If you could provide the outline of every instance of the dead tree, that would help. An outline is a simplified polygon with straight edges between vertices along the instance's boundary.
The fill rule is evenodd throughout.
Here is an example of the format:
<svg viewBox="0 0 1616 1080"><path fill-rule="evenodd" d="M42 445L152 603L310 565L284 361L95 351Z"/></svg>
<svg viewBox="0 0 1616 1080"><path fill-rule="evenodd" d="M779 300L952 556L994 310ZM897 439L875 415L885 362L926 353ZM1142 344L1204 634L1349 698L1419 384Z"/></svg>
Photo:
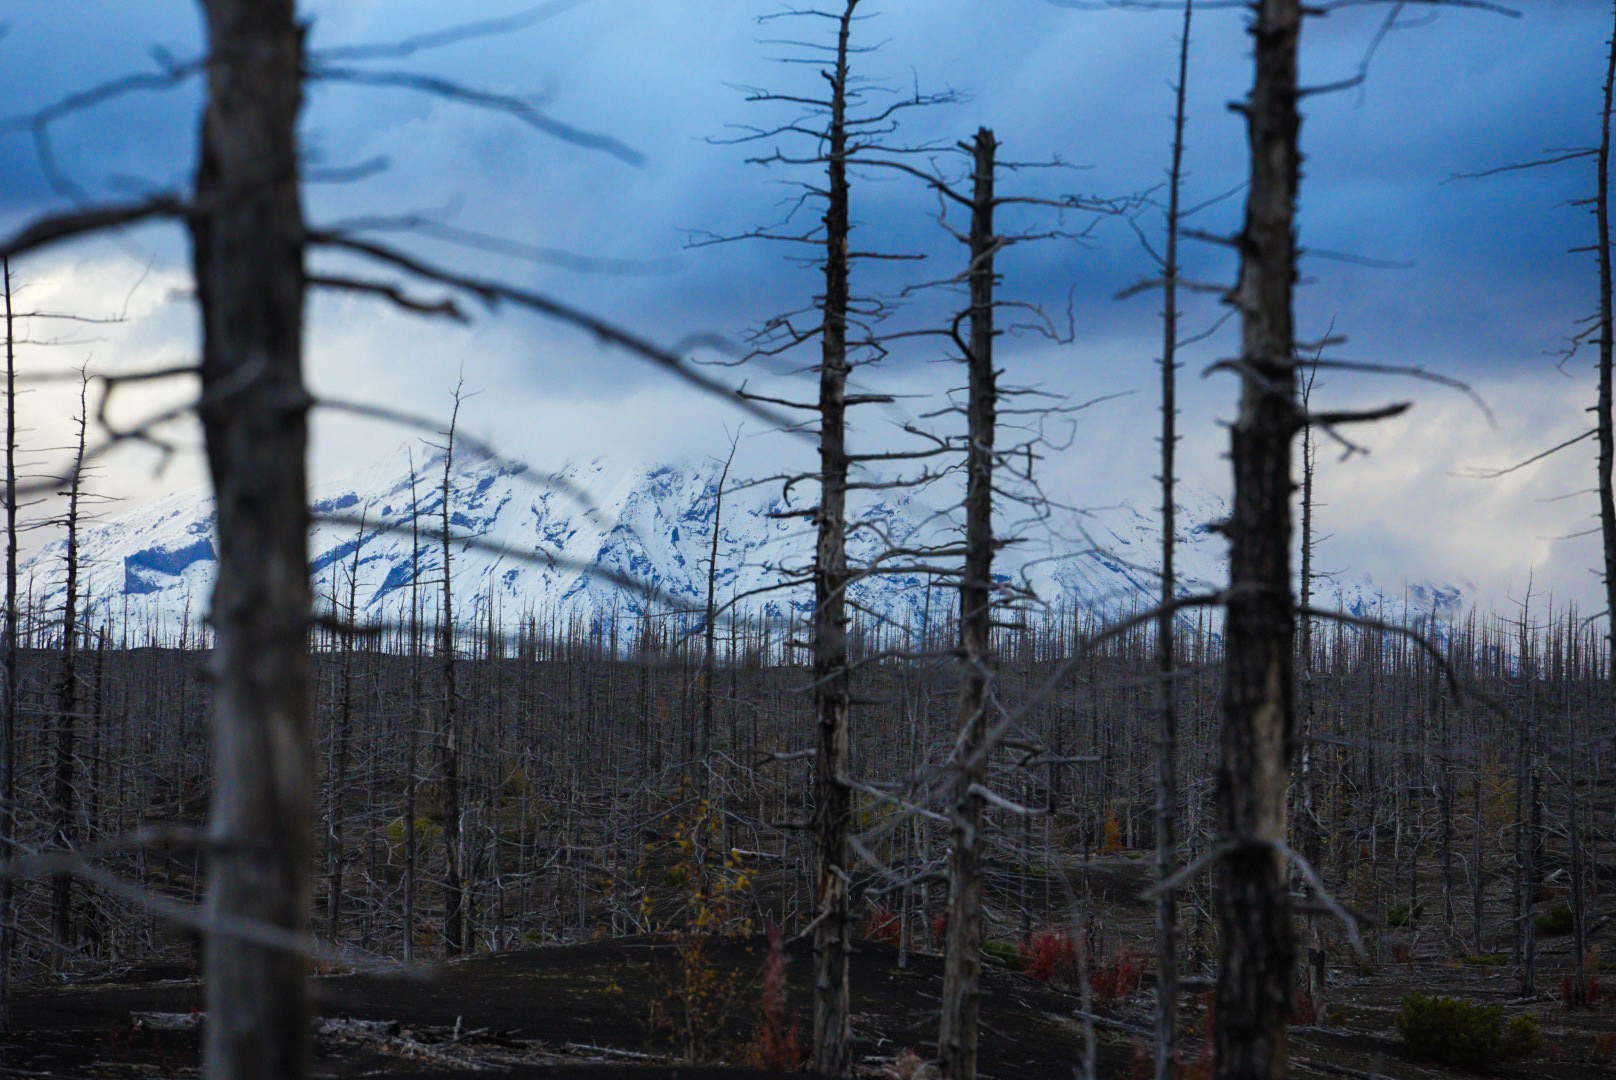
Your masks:
<svg viewBox="0 0 1616 1080"><path fill-rule="evenodd" d="M410 479L411 563L409 628L410 640L410 691L405 754L403 806L404 847L403 892L403 939L402 954L406 964L413 963L415 942L418 850L417 829L418 738L421 722L419 713L423 681L421 639L420 563L421 555L417 475L412 452L409 459Z"/></svg>
<svg viewBox="0 0 1616 1080"><path fill-rule="evenodd" d="M199 408L217 506L218 566L211 613L216 642L208 664L216 776L210 826L208 918L205 1049L207 1075L225 1080L285 1080L306 1074L312 1021L303 956L279 942L241 936L240 923L272 927L295 941L308 931L312 868L313 798L309 632L311 601L307 551L306 417L311 401L302 376L305 229L300 199L297 123L302 99L303 29L291 0L203 0L208 39L207 92L191 228L202 333L202 398Z"/></svg>
<svg viewBox="0 0 1616 1080"><path fill-rule="evenodd" d="M78 707L78 670L80 539L81 488L84 470L88 376L81 371L79 407L75 420L78 432L73 466L69 474L65 518L66 546L64 554L65 579L61 639L62 658L56 689L56 719L53 845L61 851L74 851L78 842L76 795L76 746ZM61 971L67 952L76 945L73 912L73 875L61 872L52 879L52 971Z"/></svg>
<svg viewBox="0 0 1616 1080"><path fill-rule="evenodd" d="M958 736L955 751L951 821L950 885L939 1047L943 1076L949 1080L972 1080L976 1077L982 901L989 689L993 674L994 585L992 576L995 439L998 392L993 358L995 255L1001 244L994 232L996 138L984 127L975 134L969 274L970 287L966 450L965 564L959 587L960 605Z"/></svg>
<svg viewBox="0 0 1616 1080"><path fill-rule="evenodd" d="M1599 272L1598 353L1598 393L1595 412L1598 445L1597 480L1608 637L1611 646L1609 669L1612 679L1616 681L1616 485L1616 424L1613 419L1613 358L1616 354L1616 339L1613 335L1613 293L1610 215L1610 166L1613 93L1616 89L1616 26L1608 46L1601 116L1601 133L1597 157L1594 209L1596 221L1596 255Z"/></svg>
<svg viewBox="0 0 1616 1080"><path fill-rule="evenodd" d="M0 841L0 857L10 860L15 854L16 750L19 684L18 657L19 612L18 605L18 492L15 457L17 444L16 407L15 335L10 263L7 257L0 266L4 279L6 346L6 406L4 458L5 480L6 551L4 609L4 713L0 720ZM9 1030L12 983L12 966L15 950L14 929L14 882L8 874L0 882L0 1029Z"/></svg>
<svg viewBox="0 0 1616 1080"><path fill-rule="evenodd" d="M724 489L732 465L739 436L738 431L731 441L730 449L720 472L715 490L711 540L708 558L702 668L701 672L702 704L700 759L703 764L701 779L704 791L707 781L707 766L712 752L714 710L716 689L714 685L716 642L718 558Z"/></svg>
<svg viewBox="0 0 1616 1080"><path fill-rule="evenodd" d="M452 589L451 519L453 466L458 413L462 399L461 386L457 384L451 418L442 450L444 462L440 489L441 549L442 565L440 642L443 688L443 700L439 732L443 795L443 838L446 862L444 885L444 939L447 955L463 955L467 949L462 858L459 732L456 642Z"/></svg>
<svg viewBox="0 0 1616 1080"><path fill-rule="evenodd" d="M851 1073L849 958L853 943L847 889L850 872L851 789L848 785L850 680L848 670L846 593L849 580L846 545L846 518L849 459L846 444L847 381L849 370L847 345L850 266L848 238L850 231L847 144L848 48L857 0L847 0L839 21L826 141L827 181L818 412L819 422L820 498L815 512L814 607L812 622L814 709L818 732L815 762L813 828L817 853L817 908L814 935L814 1024L811 1068L823 1076L842 1077Z"/></svg>
<svg viewBox="0 0 1616 1080"><path fill-rule="evenodd" d="M847 410L851 405L890 401L886 395L848 395L853 350L871 345L862 325L869 312L852 315L851 270L854 259L871 254L852 252L849 169L888 127L893 111L924 99L899 104L868 117L850 116L851 105L860 95L851 86L852 33L859 0L845 0L836 11L788 11L782 15L826 18L836 25L835 46L809 45L817 55L830 54L819 69L828 90L824 97L756 92L748 100L809 107L824 126L810 130L800 121L733 140L744 143L781 134L810 135L817 143L813 154L791 157L777 150L752 162L822 167L823 178L806 187L811 197L825 200L820 225L800 236L782 236L768 230L699 240L698 245L750 238L793 241L822 249L823 292L815 301L819 317L812 327L797 328L790 315L772 319L755 337L754 356L775 356L818 338L818 393L813 401L799 402L742 394L749 399L810 413L817 419L818 470L784 478L788 488L799 482L817 482L819 499L812 509L793 513L810 519L816 541L811 569L788 574L781 586L811 585L814 599L807 643L812 652L812 695L815 726L811 833L815 844L814 1005L811 1069L836 1078L851 1073L848 966L853 937L847 889L853 867L850 840L852 813L848 729L851 694L848 651L849 587L858 576L849 568L847 549L849 473L856 460L847 445Z"/></svg>
<svg viewBox="0 0 1616 1080"><path fill-rule="evenodd" d="M1296 784L1299 803L1294 830L1299 850L1316 867L1321 864L1322 828L1317 816L1316 791L1318 784L1318 743L1315 738L1316 708L1314 689L1314 622L1311 615L1303 614L1300 624L1299 656L1301 665L1302 693L1300 734L1300 759ZM1317 445L1311 424L1302 430L1301 463L1300 605L1304 612L1313 607L1315 530L1314 526ZM1306 987L1315 1016L1324 1016L1327 953L1315 903L1306 915L1308 947L1306 966ZM1299 392L1303 411L1309 410L1318 368L1316 362L1310 366Z"/></svg>
<svg viewBox="0 0 1616 1080"><path fill-rule="evenodd" d="M1156 629L1156 658L1159 678L1156 759L1155 830L1157 878L1164 881L1175 872L1178 860L1176 827L1178 694L1175 650L1177 613L1171 608L1178 589L1174 562L1176 544L1175 459L1178 438L1176 394L1180 217L1189 48L1194 0L1186 0L1180 37L1163 269L1164 296L1161 371L1161 513L1162 551L1160 609ZM1177 1047L1179 936L1176 899L1172 889L1162 889L1155 898L1157 965L1154 1062L1156 1080L1170 1080L1176 1067Z"/></svg>
<svg viewBox="0 0 1616 1080"><path fill-rule="evenodd" d="M347 612L345 618L338 606L335 572L333 576L332 602L333 616L342 622L336 638L342 650L339 679L337 708L332 731L328 771L326 880L327 884L327 936L334 944L341 941L345 888L345 847L347 827L347 807L351 797L348 790L354 707L354 660L359 568L365 539L363 512L360 527L353 544L352 558L348 569Z"/></svg>
<svg viewBox="0 0 1616 1080"><path fill-rule="evenodd" d="M1223 856L1220 879L1221 960L1216 997L1215 1075L1221 1080L1254 1080L1283 1076L1296 951L1288 894L1285 807L1292 739L1295 611L1291 577L1292 440L1299 426L1292 300L1296 273L1295 210L1300 171L1297 55L1302 16L1301 0L1262 0L1254 6L1255 83L1243 109L1250 139L1250 182L1240 238L1240 280L1231 298L1242 320L1239 413L1232 426L1233 508L1227 527L1231 545L1222 708L1224 723L1218 779Z"/></svg>

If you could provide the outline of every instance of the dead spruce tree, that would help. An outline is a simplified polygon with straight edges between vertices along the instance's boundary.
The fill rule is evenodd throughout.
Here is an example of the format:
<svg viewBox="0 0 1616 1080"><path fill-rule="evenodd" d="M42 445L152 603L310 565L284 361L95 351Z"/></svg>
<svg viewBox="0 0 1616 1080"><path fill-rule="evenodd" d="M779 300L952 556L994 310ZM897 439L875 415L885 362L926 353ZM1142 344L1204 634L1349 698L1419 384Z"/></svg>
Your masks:
<svg viewBox="0 0 1616 1080"><path fill-rule="evenodd" d="M303 31L291 0L204 0L210 60L191 229L202 330L202 421L217 509L218 562L211 616L216 642L210 658L211 722L216 773L210 825L208 918L217 929L246 923L274 928L297 940L307 934L312 883L313 775L308 635L311 607L307 546L307 417L311 399L302 377L305 229L301 205L297 121L302 101ZM282 1080L306 1074L312 1021L303 957L280 941L252 940L227 931L207 935L205 1059L210 1076L234 1080Z"/></svg>
<svg viewBox="0 0 1616 1080"><path fill-rule="evenodd" d="M1224 853L1220 868L1219 908L1221 961L1216 994L1215 1075L1221 1080L1267 1080L1284 1075L1296 949L1288 895L1285 810L1292 736L1295 607L1291 579L1292 442L1299 419L1292 304L1296 270L1295 211L1300 171L1297 57L1302 20L1301 0L1262 0L1254 5L1255 82L1250 96L1241 106L1249 131L1250 183L1238 246L1241 254L1240 279L1231 297L1242 323L1239 412L1231 428L1231 458L1234 480L1225 635L1222 753L1218 772L1219 826Z"/></svg>
<svg viewBox="0 0 1616 1080"><path fill-rule="evenodd" d="M1001 504L1015 504L1040 521L1052 509L1034 476L1035 462L1050 448L1040 422L1087 408L1057 402L1011 409L1018 436L1009 445L1001 441L999 413L1003 396L1043 396L1034 388L1001 385L994 349L998 281L996 258L1007 247L1031 240L1082 238L1102 216L1122 212L1131 202L1073 195L997 194L997 172L1026 167L1026 163L1001 162L994 132L982 127L971 142L956 145L971 162L969 190L893 157L860 158L859 165L893 170L925 182L944 207L938 222L967 248L966 268L956 277L910 289L964 285L969 300L941 333L958 351L967 371L962 404L950 393L950 404L930 416L961 415L965 431L951 439L938 439L941 449L891 457L922 458L947 449L963 458L964 481L962 542L904 554L963 559L958 573L923 567L929 585L958 579L958 639L952 654L958 665L957 709L948 758L940 768L933 796L949 828L944 978L938 1046L943 1075L953 1080L976 1077L985 859L991 839L987 817L988 805L1017 814L1028 824L1036 811L998 796L988 786L990 761L1007 731L994 729L1003 708L998 699L994 630L1026 628L1006 617L1035 598L1025 582L1011 585L994 580L994 553L1019 538L996 534L995 517ZM998 230L994 212L1008 204L1080 214L1092 223L1085 229ZM1027 762L1058 760L1036 734L1019 725L1014 733ZM963 234L947 224L950 203L968 210L971 223ZM1047 324L1035 322L1022 328L1060 339ZM902 819L915 819L917 807L898 804ZM906 653L905 662L926 659L925 650ZM1013 303L1015 307L1042 315L1033 304ZM915 775L911 781L923 787L933 779Z"/></svg>
<svg viewBox="0 0 1616 1080"><path fill-rule="evenodd" d="M1186 0L1180 36L1162 273L1163 277L1160 466L1162 548L1160 606L1156 629L1156 657L1158 673L1158 722L1156 736L1155 842L1157 877L1163 882L1175 872L1178 860L1177 811L1178 674L1175 651L1177 614L1171 608L1178 586L1174 562L1177 526L1175 457L1177 446L1177 366L1179 249L1188 66L1194 0ZM1154 1063L1156 1080L1171 1080L1177 1067L1179 934L1176 899L1171 888L1163 888L1156 897L1155 926L1157 961Z"/></svg>
<svg viewBox="0 0 1616 1080"><path fill-rule="evenodd" d="M717 587L724 490L733 464L739 437L738 430L731 438L728 452L721 467L714 491L712 530L706 569L706 590L703 623L703 647L700 679L702 698L699 740L699 759L703 764L700 777L705 792L714 744L714 720L716 693L716 625L719 613Z"/></svg>
<svg viewBox="0 0 1616 1080"><path fill-rule="evenodd" d="M4 460L6 551L4 597L4 698L0 720L0 856L9 861L15 855L16 752L19 682L18 527L17 442L15 328L10 260L8 256L0 265L4 280L6 352L6 403ZM14 953L14 882L8 874L0 882L0 1030L9 1030Z"/></svg>
<svg viewBox="0 0 1616 1080"><path fill-rule="evenodd" d="M462 386L456 384L451 417L442 446L443 464L440 487L441 559L440 661L442 666L443 699L438 733L443 805L443 836L445 856L444 900L444 940L447 956L463 955L467 950L461 809L459 690L452 580L452 488L456 430L462 398Z"/></svg>
<svg viewBox="0 0 1616 1080"><path fill-rule="evenodd" d="M993 672L994 586L992 568L995 544L993 532L995 436L998 396L993 354L995 257L1001 242L994 232L996 140L991 130L978 130L972 148L974 163L969 242L969 334L965 356L968 373L967 402L964 571L959 584L959 732L954 755L948 909L939 1047L943 1076L949 1080L975 1080L977 1064L979 984L982 931L981 920L987 766L986 741L989 723L989 690Z"/></svg>
<svg viewBox="0 0 1616 1080"><path fill-rule="evenodd" d="M332 645L341 649L336 708L332 717L327 763L326 860L326 937L333 943L341 943L344 925L346 859L345 854L351 793L349 772L354 740L355 686L354 662L358 613L358 594L361 560L365 539L364 521L369 509L368 505L361 514L361 523L347 567L346 608L341 607L336 586L341 564L333 562L332 617L340 623L332 638Z"/></svg>
<svg viewBox="0 0 1616 1080"><path fill-rule="evenodd" d="M1613 288L1610 217L1610 167L1613 94L1616 90L1616 24L1608 44L1596 172L1596 189L1593 199L1596 228L1596 257L1599 276L1598 325L1598 389L1595 409L1598 446L1597 483L1603 558L1603 579L1606 602L1607 635L1611 646L1609 667L1612 679L1616 681L1616 428L1613 381L1616 376L1616 322L1613 318Z"/></svg>
<svg viewBox="0 0 1616 1080"><path fill-rule="evenodd" d="M56 725L52 835L53 846L62 851L75 851L79 841L77 762L78 753L79 693L78 647L80 634L80 539L82 518L85 442L88 424L88 372L81 369L78 411L74 420L77 431L75 452L66 490L63 608L61 622L61 663L56 686ZM72 874L60 873L52 878L52 971L60 972L69 952L77 946Z"/></svg>
<svg viewBox="0 0 1616 1080"><path fill-rule="evenodd" d="M829 80L830 99L826 133L827 187L824 221L825 248L818 403L820 492L813 519L816 535L813 571L814 605L812 620L814 711L818 734L815 761L813 828L817 852L817 908L814 932L814 1022L811 1064L814 1071L834 1078L851 1073L849 958L852 942L847 890L851 867L848 839L851 823L851 791L848 785L850 680L848 670L846 592L849 579L846 546L846 519L849 460L846 442L850 230L847 146L849 43L857 0L848 0L838 22L835 64Z"/></svg>
<svg viewBox="0 0 1616 1080"><path fill-rule="evenodd" d="M854 260L881 256L851 249L850 169L884 145L894 114L903 108L940 103L951 97L916 95L880 110L853 112L867 99L852 77L852 56L869 50L851 42L860 0L847 0L839 9L790 11L779 17L826 19L835 26L836 45L807 44L808 50L831 58L812 61L825 81L825 97L754 92L747 100L806 108L813 119L755 131L732 142L748 142L785 134L812 137L816 152L799 156L776 151L752 162L823 168L823 179L807 186L808 198L823 199L824 211L819 226L800 236L766 230L698 240L696 246L745 239L766 239L809 244L822 251L823 292L815 300L819 320L800 329L789 314L769 321L755 336L751 360L777 356L818 339L818 394L812 403L742 393L749 400L802 410L815 416L819 468L815 473L784 477L787 488L802 481L817 481L818 503L806 512L814 530L814 556L808 577L814 596L808 645L812 651L812 692L815 727L812 829L816 854L816 906L814 918L814 1021L810 1068L827 1077L851 1074L848 966L854 931L849 909L848 886L854 866L849 840L852 820L848 724L852 697L848 650L849 586L871 568L851 569L847 552L849 491L868 485L849 477L855 465L907 455L855 454L848 447L847 411L852 406L892 402L890 395L848 392L848 382L860 351L878 359L883 349L871 324L888 313L878 300L855 305L850 275ZM802 583L801 576L787 572L784 588Z"/></svg>

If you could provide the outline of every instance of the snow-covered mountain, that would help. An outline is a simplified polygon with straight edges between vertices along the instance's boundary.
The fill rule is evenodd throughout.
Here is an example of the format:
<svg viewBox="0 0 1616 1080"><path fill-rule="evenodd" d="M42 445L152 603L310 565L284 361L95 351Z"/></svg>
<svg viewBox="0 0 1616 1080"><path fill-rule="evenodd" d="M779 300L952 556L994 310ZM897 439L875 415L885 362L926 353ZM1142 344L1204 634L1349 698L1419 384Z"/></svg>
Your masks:
<svg viewBox="0 0 1616 1080"><path fill-rule="evenodd" d="M717 463L645 466L600 460L573 462L548 475L518 463L461 455L450 484L451 555L457 619L493 618L507 627L534 613L629 614L703 609L721 469ZM430 612L439 601L443 556L437 537L443 506L441 453L415 462L414 479L402 448L384 460L316 492L311 564L318 593L347 605L350 575L361 620L402 620L415 593ZM204 614L216 558L212 497L192 491L165 497L87 530L80 539L85 593L97 619L157 625L172 631ZM1113 609L1148 603L1156 592L1159 533L1155 512L1126 505L1002 527L1021 539L999 554L996 567L1004 581L1028 585L1045 604ZM732 474L724 494L717 552L717 596L754 615L782 618L809 610L811 590L780 583L812 557L810 527L801 512L813 496L808 483L789 502L777 482L748 485ZM957 537L957 515L947 512L948 492L875 491L854 507L859 525L850 536L850 560L861 566L890 546L941 545ZM894 560L895 572L867 578L853 587L853 600L899 625L917 625L950 612L954 597ZM1225 541L1208 527L1226 511L1218 498L1187 490L1181 500L1179 570L1184 590L1206 590L1223 581ZM61 606L63 541L56 541L25 564L37 611ZM1359 582L1342 599L1360 611L1381 602L1374 588ZM1408 601L1415 609L1458 598L1428 594Z"/></svg>

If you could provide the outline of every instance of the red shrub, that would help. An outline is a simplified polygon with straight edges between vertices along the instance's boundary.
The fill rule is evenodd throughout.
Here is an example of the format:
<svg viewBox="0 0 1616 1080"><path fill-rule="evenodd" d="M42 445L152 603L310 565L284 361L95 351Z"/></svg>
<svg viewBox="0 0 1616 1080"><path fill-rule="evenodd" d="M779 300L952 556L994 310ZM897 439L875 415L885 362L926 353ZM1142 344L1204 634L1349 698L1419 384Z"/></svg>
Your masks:
<svg viewBox="0 0 1616 1080"><path fill-rule="evenodd" d="M1090 983L1095 995L1102 1000L1112 1000L1129 996L1138 989L1144 965L1143 957L1135 948L1126 945L1118 948L1112 960L1096 968L1091 974Z"/></svg>
<svg viewBox="0 0 1616 1080"><path fill-rule="evenodd" d="M932 934L935 945L942 946L946 942L948 920L946 912L942 912L936 917L932 925Z"/></svg>
<svg viewBox="0 0 1616 1080"><path fill-rule="evenodd" d="M1616 1058L1616 1032L1599 1034L1594 1040L1595 1052L1601 1057L1608 1059Z"/></svg>
<svg viewBox="0 0 1616 1080"><path fill-rule="evenodd" d="M1022 970L1038 979L1046 981L1058 973L1069 973L1076 970L1076 946L1070 935L1058 929L1047 928L1034 933L1029 942L1020 946Z"/></svg>
<svg viewBox="0 0 1616 1080"><path fill-rule="evenodd" d="M1598 980L1590 977L1586 981L1584 988L1585 992L1585 1003L1589 1006L1596 1004L1604 998L1604 989ZM1570 1008L1572 1004L1573 978L1568 976L1562 979L1560 990L1563 1007Z"/></svg>
<svg viewBox="0 0 1616 1080"><path fill-rule="evenodd" d="M768 928L769 952L764 966L760 1023L755 1033L750 1057L753 1065L775 1072L795 1072L801 1067L804 1057L798 1018L792 1017L788 1029L786 1025L787 1012L785 967L786 963L782 931L771 919Z"/></svg>
<svg viewBox="0 0 1616 1080"><path fill-rule="evenodd" d="M885 908L878 908L871 915L863 931L863 937L867 940L895 946L900 945L901 935L901 924L899 916Z"/></svg>

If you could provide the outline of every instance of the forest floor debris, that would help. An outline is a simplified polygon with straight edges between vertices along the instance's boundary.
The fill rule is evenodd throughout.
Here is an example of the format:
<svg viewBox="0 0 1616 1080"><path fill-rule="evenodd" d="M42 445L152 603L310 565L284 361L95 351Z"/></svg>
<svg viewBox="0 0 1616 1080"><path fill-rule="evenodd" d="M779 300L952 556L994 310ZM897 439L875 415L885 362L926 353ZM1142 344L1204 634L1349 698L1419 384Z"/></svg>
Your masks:
<svg viewBox="0 0 1616 1080"><path fill-rule="evenodd" d="M614 1077L741 1077L770 1075L753 1069L669 1066L667 1037L652 1024L652 1003L675 971L671 946L646 939L624 939L536 949L453 962L406 977L355 974L318 977L321 1014L315 1076L331 1077L396 1076L425 1080L495 1077L607 1080ZM1342 1010L1333 1026L1293 1028L1293 1072L1298 1076L1431 1080L1471 1075L1408 1059L1394 1031L1398 1001L1410 987L1460 996L1538 1014L1549 1045L1533 1057L1495 1070L1493 1076L1590 1080L1616 1075L1616 1063L1596 1056L1595 1039L1616 1029L1616 1003L1606 1000L1593 1010L1569 1013L1554 1002L1516 1003L1510 979L1499 970L1416 955L1413 962L1339 971L1331 1006ZM15 1032L0 1041L0 1074L85 1079L197 1076L199 987L170 968L154 968L144 983L134 971L111 981L26 987L17 995ZM982 1064L987 1079L1068 1080L1081 1056L1083 1029L1075 993L1013 970L990 957L984 969ZM936 955L914 955L909 970L898 969L896 948L866 941L853 958L854 1030L861 1077L888 1077L910 1050L925 1055L934 1036L941 964ZM1094 1004L1101 1078L1133 1077L1152 1021L1149 982L1126 998ZM712 951L714 966L738 971L750 995L766 949L760 939L720 941ZM809 965L804 947L796 946L789 969L791 1009L807 1024ZM725 1019L722 1043L740 1061L756 1020L753 1009L739 1008ZM1186 996L1187 1056L1193 1062L1199 1053L1200 996Z"/></svg>

